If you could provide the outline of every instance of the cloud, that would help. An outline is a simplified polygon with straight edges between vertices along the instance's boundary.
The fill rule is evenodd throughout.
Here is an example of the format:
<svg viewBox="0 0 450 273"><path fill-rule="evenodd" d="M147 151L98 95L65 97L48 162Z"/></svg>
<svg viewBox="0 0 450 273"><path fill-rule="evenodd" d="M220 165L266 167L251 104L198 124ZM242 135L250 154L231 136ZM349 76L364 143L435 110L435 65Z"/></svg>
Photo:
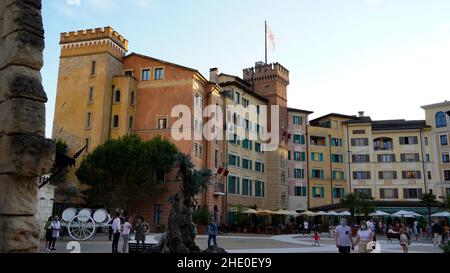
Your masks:
<svg viewBox="0 0 450 273"><path fill-rule="evenodd" d="M81 4L81 0L66 0L67 5L72 6L80 6Z"/></svg>

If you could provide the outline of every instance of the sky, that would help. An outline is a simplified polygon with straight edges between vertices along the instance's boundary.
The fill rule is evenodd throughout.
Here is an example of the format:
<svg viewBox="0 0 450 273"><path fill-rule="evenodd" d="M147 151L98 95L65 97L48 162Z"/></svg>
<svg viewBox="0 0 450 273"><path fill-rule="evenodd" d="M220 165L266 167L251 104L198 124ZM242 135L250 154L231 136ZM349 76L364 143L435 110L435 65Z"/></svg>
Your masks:
<svg viewBox="0 0 450 273"><path fill-rule="evenodd" d="M266 20L275 37L275 50L270 52L268 62L278 62L290 71L290 85L288 89L288 106L313 111L312 119L331 112L354 115L361 111L375 119L424 119L424 112L419 106L450 100L450 1L444 0L219 0L44 0L43 11L46 47L44 53L43 84L48 96L46 135L51 136L59 63L59 34L63 32L108 26L112 27L129 41L129 52L136 52L197 69L208 78L210 68L217 67L220 72L242 76L242 69L254 66L255 62L264 60L264 21Z"/></svg>

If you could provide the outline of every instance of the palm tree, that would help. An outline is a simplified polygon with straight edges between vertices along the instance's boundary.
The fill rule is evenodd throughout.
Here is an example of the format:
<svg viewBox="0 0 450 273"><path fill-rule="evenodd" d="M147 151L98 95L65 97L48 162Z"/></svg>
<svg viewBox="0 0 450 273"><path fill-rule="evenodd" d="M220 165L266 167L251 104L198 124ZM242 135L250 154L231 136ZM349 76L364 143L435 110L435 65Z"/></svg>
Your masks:
<svg viewBox="0 0 450 273"><path fill-rule="evenodd" d="M428 212L429 221L429 225L431 225L431 206L435 204L437 202L436 195L430 192L431 193L427 193L423 194L422 199L421 197L421 202L427 206Z"/></svg>
<svg viewBox="0 0 450 273"><path fill-rule="evenodd" d="M353 227L354 222L354 218L356 210L360 207L361 203L360 197L359 194L355 193L350 193L346 195L344 199L341 199L341 204L350 211L351 215L351 224Z"/></svg>

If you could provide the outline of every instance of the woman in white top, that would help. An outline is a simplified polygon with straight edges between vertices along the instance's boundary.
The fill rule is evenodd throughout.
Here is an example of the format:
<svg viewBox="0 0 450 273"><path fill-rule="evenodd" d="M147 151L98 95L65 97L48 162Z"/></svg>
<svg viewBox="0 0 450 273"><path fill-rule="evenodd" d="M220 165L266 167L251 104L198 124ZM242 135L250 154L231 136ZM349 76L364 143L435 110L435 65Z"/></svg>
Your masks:
<svg viewBox="0 0 450 273"><path fill-rule="evenodd" d="M50 245L50 249L52 250L56 250L55 247L56 240L59 238L59 233L61 229L61 225L59 221L59 217L57 216L56 215L53 219L53 220L50 227L51 227L52 233L52 240Z"/></svg>
<svg viewBox="0 0 450 273"><path fill-rule="evenodd" d="M132 225L129 223L129 217L127 217L125 218L125 222L123 225L122 230L123 244L122 253L128 253L128 247L129 237Z"/></svg>
<svg viewBox="0 0 450 273"><path fill-rule="evenodd" d="M365 221L360 222L360 229L358 230L356 242L354 243L353 247L357 245L358 245L358 252L361 253L368 253L370 252L367 246L369 242L372 242L373 240L374 235L372 230L370 229Z"/></svg>

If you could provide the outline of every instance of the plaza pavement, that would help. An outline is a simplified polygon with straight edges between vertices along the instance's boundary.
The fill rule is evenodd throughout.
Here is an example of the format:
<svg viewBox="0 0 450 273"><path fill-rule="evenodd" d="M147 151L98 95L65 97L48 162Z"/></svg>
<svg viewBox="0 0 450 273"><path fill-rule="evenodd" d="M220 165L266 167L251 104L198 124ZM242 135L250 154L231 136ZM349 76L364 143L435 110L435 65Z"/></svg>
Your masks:
<svg viewBox="0 0 450 273"><path fill-rule="evenodd" d="M325 233L321 235L321 245L317 247L313 246L313 242L310 237L297 234L289 235L279 235L275 236L267 235L241 234L235 234L219 235L217 239L219 245L225 249L230 253L337 253L334 239L330 238L329 234ZM99 234L95 239L87 241L80 242L80 253L111 253L111 241L108 241L108 237L103 234ZM410 253L442 253L442 250L434 246L430 240L422 239L417 242L413 241L410 247ZM389 244L384 236L379 236L378 241L380 244L380 253L402 253L402 249L397 239ZM70 237L58 241L56 245L57 251L52 251L48 253L70 253L74 248L67 249ZM196 239L197 245L202 249L207 249L207 236L203 235L199 235ZM159 238L159 234L147 235L147 242L151 242L156 243ZM119 252L122 247L122 240L119 243ZM47 251L43 250L44 246L44 242L42 242L42 252L46 253Z"/></svg>

